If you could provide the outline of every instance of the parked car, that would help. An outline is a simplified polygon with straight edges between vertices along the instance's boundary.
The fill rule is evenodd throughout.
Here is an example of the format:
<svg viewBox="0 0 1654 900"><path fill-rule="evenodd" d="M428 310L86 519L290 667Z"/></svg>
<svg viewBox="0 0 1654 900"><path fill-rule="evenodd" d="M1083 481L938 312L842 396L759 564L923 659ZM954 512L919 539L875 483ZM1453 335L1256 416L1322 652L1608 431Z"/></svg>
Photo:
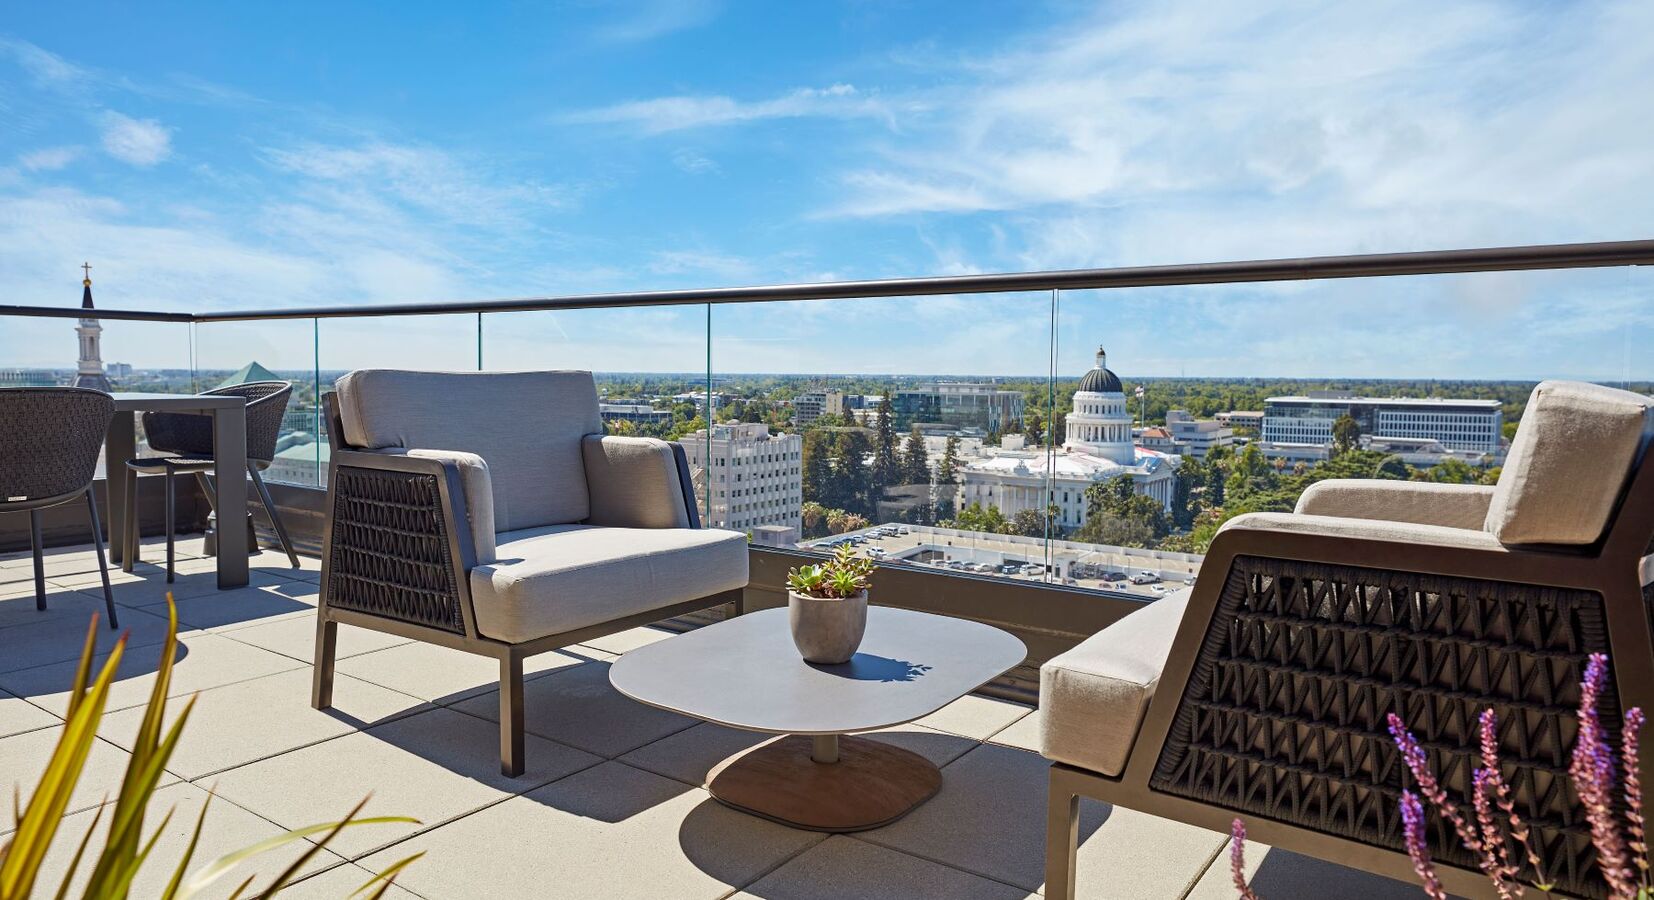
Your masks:
<svg viewBox="0 0 1654 900"><path fill-rule="evenodd" d="M1185 578L1183 583L1189 586L1193 586L1196 582L1196 576L1192 574Z"/></svg>
<svg viewBox="0 0 1654 900"><path fill-rule="evenodd" d="M1157 595L1162 595L1166 594L1168 589L1162 584L1154 584L1150 586L1150 590Z"/></svg>
<svg viewBox="0 0 1654 900"><path fill-rule="evenodd" d="M1123 572L1108 572L1103 575L1101 580L1108 582L1116 582L1128 580L1128 575Z"/></svg>
<svg viewBox="0 0 1654 900"><path fill-rule="evenodd" d="M1158 575L1148 572L1142 572L1130 577L1130 583L1138 585L1145 585L1157 583L1162 580Z"/></svg>

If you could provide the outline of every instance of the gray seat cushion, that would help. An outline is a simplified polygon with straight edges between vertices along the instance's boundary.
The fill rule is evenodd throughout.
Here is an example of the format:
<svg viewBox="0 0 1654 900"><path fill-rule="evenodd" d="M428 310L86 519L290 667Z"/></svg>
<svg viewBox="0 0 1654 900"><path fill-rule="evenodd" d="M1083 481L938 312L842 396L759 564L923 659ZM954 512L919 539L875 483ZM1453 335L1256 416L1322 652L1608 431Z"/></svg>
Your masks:
<svg viewBox="0 0 1654 900"><path fill-rule="evenodd" d="M743 533L717 529L629 528L562 525L498 534L495 563L475 567L469 574L478 631L486 637L515 644L742 587L748 582L747 540Z"/></svg>
<svg viewBox="0 0 1654 900"><path fill-rule="evenodd" d="M582 521L590 514L581 445L584 435L603 432L594 383L590 372L427 372L369 369L350 372L336 383L345 441L354 448L462 451L475 454L485 460L492 484L494 528L499 532Z"/></svg>
<svg viewBox="0 0 1654 900"><path fill-rule="evenodd" d="M1642 395L1589 383L1546 381L1534 388L1499 479L1486 520L1486 529L1507 544L1591 544L1602 535L1633 468L1647 444L1654 421L1654 401Z"/></svg>
<svg viewBox="0 0 1654 900"><path fill-rule="evenodd" d="M1135 611L1070 650L1049 660L1041 668L1041 751L1046 758L1115 777L1122 771L1164 668L1192 589L1176 591Z"/></svg>

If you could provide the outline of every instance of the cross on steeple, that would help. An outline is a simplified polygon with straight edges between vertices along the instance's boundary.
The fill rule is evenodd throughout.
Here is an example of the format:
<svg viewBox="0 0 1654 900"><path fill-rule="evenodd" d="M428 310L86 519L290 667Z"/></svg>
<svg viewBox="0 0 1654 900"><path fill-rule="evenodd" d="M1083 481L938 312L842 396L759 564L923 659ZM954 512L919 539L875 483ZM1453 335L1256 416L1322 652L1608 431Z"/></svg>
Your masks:
<svg viewBox="0 0 1654 900"><path fill-rule="evenodd" d="M85 285L89 286L91 282L90 277L90 269L92 268L88 262L84 262L82 267L85 274L84 283Z"/></svg>

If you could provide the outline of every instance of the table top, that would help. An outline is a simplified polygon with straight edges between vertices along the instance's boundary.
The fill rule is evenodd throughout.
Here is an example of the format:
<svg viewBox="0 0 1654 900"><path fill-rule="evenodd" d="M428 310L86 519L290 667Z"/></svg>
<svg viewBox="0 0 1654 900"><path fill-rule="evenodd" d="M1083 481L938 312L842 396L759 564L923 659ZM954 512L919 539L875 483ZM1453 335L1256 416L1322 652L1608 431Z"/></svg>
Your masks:
<svg viewBox="0 0 1654 900"><path fill-rule="evenodd" d="M113 392L116 410L136 411L225 409L245 406L245 398L235 395L179 394L151 392Z"/></svg>
<svg viewBox="0 0 1654 900"><path fill-rule="evenodd" d="M857 655L839 666L805 663L792 642L786 608L756 611L628 652L611 665L610 682L623 694L646 704L736 728L767 733L838 734L868 731L907 723L937 710L1025 660L1026 648L1019 639L997 628L962 619L881 607L869 607L865 637Z"/></svg>

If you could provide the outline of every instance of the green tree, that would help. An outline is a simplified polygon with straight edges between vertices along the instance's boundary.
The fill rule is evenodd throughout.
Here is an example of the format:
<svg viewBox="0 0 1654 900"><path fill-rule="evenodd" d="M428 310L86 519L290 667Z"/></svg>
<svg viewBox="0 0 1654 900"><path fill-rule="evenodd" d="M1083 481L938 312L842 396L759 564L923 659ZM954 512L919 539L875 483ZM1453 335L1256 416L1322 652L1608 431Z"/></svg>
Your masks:
<svg viewBox="0 0 1654 900"><path fill-rule="evenodd" d="M1207 477L1202 462L1192 457L1185 457L1177 469L1170 512L1172 524L1177 530L1186 530L1191 526L1197 511L1195 495L1196 491L1204 487Z"/></svg>
<svg viewBox="0 0 1654 900"><path fill-rule="evenodd" d="M917 426L913 426L907 439L902 461L903 482L909 484L923 484L928 482L930 477L928 455L925 441Z"/></svg>
<svg viewBox="0 0 1654 900"><path fill-rule="evenodd" d="M1358 423L1350 415L1346 414L1339 417L1332 426L1333 446L1333 455L1341 455L1355 448L1361 433Z"/></svg>
<svg viewBox="0 0 1654 900"><path fill-rule="evenodd" d="M816 429L809 429L804 432L803 438L801 472L802 496L806 503L827 504L829 495L833 489L832 450L831 433Z"/></svg>
<svg viewBox="0 0 1654 900"><path fill-rule="evenodd" d="M1433 482L1459 484L1477 484L1482 474L1478 469L1463 461L1455 458L1448 458L1425 471L1424 476L1425 480Z"/></svg>
<svg viewBox="0 0 1654 900"><path fill-rule="evenodd" d="M942 484L950 486L955 483L959 463L958 456L959 440L957 436L949 436L946 443L943 456L938 469L938 479Z"/></svg>
<svg viewBox="0 0 1654 900"><path fill-rule="evenodd" d="M870 499L875 502L882 498L886 489L900 482L902 473L898 452L898 442L894 433L890 392L885 391L877 409L873 462L870 475Z"/></svg>
<svg viewBox="0 0 1654 900"><path fill-rule="evenodd" d="M802 504L801 512L803 536L807 538L824 536L827 532L827 525L829 510L816 501L807 501Z"/></svg>
<svg viewBox="0 0 1654 900"><path fill-rule="evenodd" d="M1387 480L1410 480L1413 471L1399 455L1390 454L1384 457L1374 469L1371 478Z"/></svg>
<svg viewBox="0 0 1654 900"><path fill-rule="evenodd" d="M867 462L869 442L861 431L845 431L838 434L835 450L833 505L855 513L870 515L874 512L873 505L878 499Z"/></svg>

